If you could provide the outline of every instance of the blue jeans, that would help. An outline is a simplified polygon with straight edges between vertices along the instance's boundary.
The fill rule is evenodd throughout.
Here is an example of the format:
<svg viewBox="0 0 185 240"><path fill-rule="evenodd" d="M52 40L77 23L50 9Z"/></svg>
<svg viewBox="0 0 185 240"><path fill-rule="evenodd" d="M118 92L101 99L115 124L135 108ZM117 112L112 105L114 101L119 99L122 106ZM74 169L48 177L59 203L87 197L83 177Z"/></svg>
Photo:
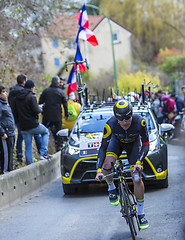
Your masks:
<svg viewBox="0 0 185 240"><path fill-rule="evenodd" d="M17 123L18 136L17 137L16 147L17 157L19 156L22 159L23 158L22 147L23 138L20 127ZM39 153L40 153L41 143L41 135L39 134L34 134L34 137L36 145L38 152Z"/></svg>
<svg viewBox="0 0 185 240"><path fill-rule="evenodd" d="M39 123L39 125L35 128L25 131L21 131L23 138L25 142L25 152L27 164L29 164L33 163L32 150L32 139L33 135L38 134L42 135L41 136L41 142L40 155L43 156L47 154L48 150L49 132L48 130L43 124Z"/></svg>

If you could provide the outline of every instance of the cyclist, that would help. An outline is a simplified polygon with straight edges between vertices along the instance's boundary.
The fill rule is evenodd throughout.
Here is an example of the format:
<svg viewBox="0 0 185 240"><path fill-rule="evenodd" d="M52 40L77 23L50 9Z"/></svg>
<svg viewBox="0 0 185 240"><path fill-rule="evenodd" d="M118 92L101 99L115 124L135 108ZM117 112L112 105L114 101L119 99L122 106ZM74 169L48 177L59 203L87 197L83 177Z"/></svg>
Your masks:
<svg viewBox="0 0 185 240"><path fill-rule="evenodd" d="M114 114L106 123L104 128L104 132L100 149L98 155L96 180L101 182L107 174L111 173L112 167L111 162L115 163L117 158L118 159L124 149L127 152L130 168L133 169L132 176L133 181L134 185L134 193L136 197L137 203L137 212L141 229L143 230L148 228L149 225L144 213L143 204L144 206L144 184L142 180L141 173L143 169L143 160L147 154L149 149L149 141L147 129L146 122L144 118L137 114L132 114L132 107L131 103L125 100L120 100L113 106ZM119 205L119 200L117 196L116 186L114 184L112 175L105 179L108 185L109 199L111 204L115 206ZM137 166L139 169L139 176L137 180L134 176L138 174L136 170ZM101 171L103 166L103 172ZM101 180L98 177L101 176Z"/></svg>

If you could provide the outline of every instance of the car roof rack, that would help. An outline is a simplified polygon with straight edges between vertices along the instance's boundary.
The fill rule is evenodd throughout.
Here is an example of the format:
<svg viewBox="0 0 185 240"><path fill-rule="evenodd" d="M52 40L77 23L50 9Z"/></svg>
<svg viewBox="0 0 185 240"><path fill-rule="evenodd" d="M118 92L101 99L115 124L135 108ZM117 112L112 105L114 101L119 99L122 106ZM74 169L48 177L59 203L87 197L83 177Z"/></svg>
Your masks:
<svg viewBox="0 0 185 240"><path fill-rule="evenodd" d="M135 101L131 101L132 94L131 96L130 94L130 100L128 97L128 101L131 102L132 106L136 109L137 108L138 110L147 109L151 109L151 104L150 100L151 92L151 88L154 89L160 85L157 85L155 87L151 81L150 82L146 84L145 78L143 81L145 83L141 85L142 89L140 96L141 96L139 100L137 98ZM124 93L124 89L122 93L124 95L122 96L116 96L112 89L111 93L112 92L115 96L115 98L110 98L111 100L107 102L103 100L105 100L105 91L103 92L104 96L101 102L98 101L98 102L95 101L96 97L96 95L90 95L93 96L93 103L90 104L86 104L83 108L83 110L87 111L88 110L94 111L92 110L97 109L105 107L113 107L115 103L116 102L120 100L125 98ZM99 101L99 96L97 96L97 97ZM135 93L136 95L138 94L136 93ZM131 91L130 93L132 93ZM87 101L85 102L87 103Z"/></svg>

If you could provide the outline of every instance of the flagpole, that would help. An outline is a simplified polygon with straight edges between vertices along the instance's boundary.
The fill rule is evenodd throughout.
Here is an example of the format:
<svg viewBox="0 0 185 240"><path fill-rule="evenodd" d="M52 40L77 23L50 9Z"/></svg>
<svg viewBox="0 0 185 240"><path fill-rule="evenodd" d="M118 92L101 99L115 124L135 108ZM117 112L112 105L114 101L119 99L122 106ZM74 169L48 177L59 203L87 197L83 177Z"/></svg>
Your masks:
<svg viewBox="0 0 185 240"><path fill-rule="evenodd" d="M118 94L118 90L117 75L117 71L115 57L114 47L113 40L113 34L112 27L110 21L110 20L107 15L103 12L103 10L96 6L88 3L85 5L88 7L90 7L98 10L107 18L110 29L111 37L112 53L113 60L114 72L115 85L116 91L117 96Z"/></svg>
<svg viewBox="0 0 185 240"><path fill-rule="evenodd" d="M87 59L89 65L90 65L89 56L88 45L86 40L84 43L85 51L86 55L86 59Z"/></svg>

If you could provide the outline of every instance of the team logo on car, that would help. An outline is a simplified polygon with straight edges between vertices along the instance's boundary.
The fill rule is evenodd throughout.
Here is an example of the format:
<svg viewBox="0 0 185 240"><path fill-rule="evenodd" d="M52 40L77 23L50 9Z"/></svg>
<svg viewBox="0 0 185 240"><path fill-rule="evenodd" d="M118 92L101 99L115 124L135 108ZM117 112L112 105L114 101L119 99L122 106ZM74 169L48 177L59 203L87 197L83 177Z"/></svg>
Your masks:
<svg viewBox="0 0 185 240"><path fill-rule="evenodd" d="M94 147L99 147L99 142L94 142Z"/></svg>
<svg viewBox="0 0 185 240"><path fill-rule="evenodd" d="M92 143L88 143L88 148L98 148L99 146L99 142L96 142Z"/></svg>

